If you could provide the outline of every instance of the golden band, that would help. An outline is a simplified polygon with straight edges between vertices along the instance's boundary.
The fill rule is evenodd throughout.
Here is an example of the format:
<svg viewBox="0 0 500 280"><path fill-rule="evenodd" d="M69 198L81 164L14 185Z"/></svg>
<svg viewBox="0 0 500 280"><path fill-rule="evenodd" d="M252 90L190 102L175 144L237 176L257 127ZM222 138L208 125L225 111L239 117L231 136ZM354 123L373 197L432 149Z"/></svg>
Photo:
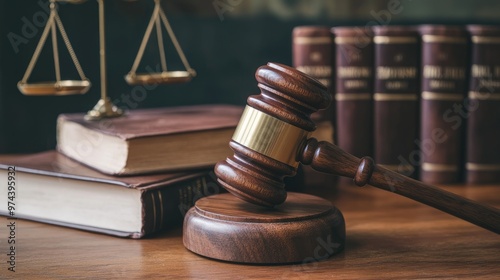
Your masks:
<svg viewBox="0 0 500 280"><path fill-rule="evenodd" d="M464 99L466 97L462 94L446 93L440 93L424 91L423 93L422 91L422 99L425 100L435 100L454 101L460 101Z"/></svg>
<svg viewBox="0 0 500 280"><path fill-rule="evenodd" d="M397 94L379 93L375 93L373 99L376 101L417 101L418 99L418 95L416 94L409 93Z"/></svg>
<svg viewBox="0 0 500 280"><path fill-rule="evenodd" d="M499 101L500 99L500 93L479 92L474 91L470 91L468 94L469 99L488 100L492 100Z"/></svg>
<svg viewBox="0 0 500 280"><path fill-rule="evenodd" d="M480 36L472 36L472 42L478 44L500 44L500 37L496 37Z"/></svg>
<svg viewBox="0 0 500 280"><path fill-rule="evenodd" d="M466 162L466 169L469 171L500 171L500 164L482 164L472 163L468 162L467 164Z"/></svg>
<svg viewBox="0 0 500 280"><path fill-rule="evenodd" d="M426 43L456 43L463 44L467 43L467 39L464 37L440 36L442 35L423 35L422 37L422 41Z"/></svg>
<svg viewBox="0 0 500 280"><path fill-rule="evenodd" d="M232 138L232 140L254 151L294 167L298 167L297 154L301 145L307 140L311 132L305 130L287 123L247 105Z"/></svg>
<svg viewBox="0 0 500 280"><path fill-rule="evenodd" d="M427 163L423 163L422 166L422 170L426 171L435 172L455 172L459 170L458 166L454 164L445 164Z"/></svg>
<svg viewBox="0 0 500 280"><path fill-rule="evenodd" d="M371 42L372 41L370 37L366 36L355 36L353 37L335 37L335 43L338 44L367 44Z"/></svg>
<svg viewBox="0 0 500 280"><path fill-rule="evenodd" d="M370 100L372 99L372 95L369 93L360 93L362 94L356 93L337 93L335 96L336 101L341 101L360 100Z"/></svg>
<svg viewBox="0 0 500 280"><path fill-rule="evenodd" d="M333 42L333 38L332 37L328 37L324 36L326 37L295 37L292 41L296 44L329 44Z"/></svg>
<svg viewBox="0 0 500 280"><path fill-rule="evenodd" d="M405 37L387 36L374 36L374 38L373 39L375 44L398 44L413 43L417 43L417 38L415 37Z"/></svg>

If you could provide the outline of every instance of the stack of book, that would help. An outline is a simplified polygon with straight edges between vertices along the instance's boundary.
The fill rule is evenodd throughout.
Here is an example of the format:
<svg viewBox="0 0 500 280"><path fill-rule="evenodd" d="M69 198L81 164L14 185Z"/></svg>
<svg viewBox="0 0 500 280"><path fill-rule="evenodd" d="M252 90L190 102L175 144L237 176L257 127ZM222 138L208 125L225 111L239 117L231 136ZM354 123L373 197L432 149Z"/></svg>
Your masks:
<svg viewBox="0 0 500 280"><path fill-rule="evenodd" d="M181 224L184 215L198 198L224 191L216 184L212 169L214 164L232 154L228 145L242 112L242 107L224 105L207 105L171 108L151 109L130 111L126 116L98 121L84 121L84 114L64 114L59 116L57 126L58 150L29 155L10 155L0 156L0 181L12 183L6 196L0 196L0 214L124 237L139 238Z"/></svg>
<svg viewBox="0 0 500 280"><path fill-rule="evenodd" d="M334 27L330 29L332 34L330 45L334 53L334 61L327 59L317 63L330 64L332 70L330 79L334 85L335 126L336 144L348 152L358 156L373 156L376 162L390 169L432 184L452 183L464 181L471 183L489 183L500 182L500 107L500 57L497 52L500 45L500 27L480 25L457 26L437 25L414 26ZM304 49L302 56L314 56L315 49ZM326 27L308 27L310 33L324 31ZM310 67L302 65L297 68L307 72Z"/></svg>

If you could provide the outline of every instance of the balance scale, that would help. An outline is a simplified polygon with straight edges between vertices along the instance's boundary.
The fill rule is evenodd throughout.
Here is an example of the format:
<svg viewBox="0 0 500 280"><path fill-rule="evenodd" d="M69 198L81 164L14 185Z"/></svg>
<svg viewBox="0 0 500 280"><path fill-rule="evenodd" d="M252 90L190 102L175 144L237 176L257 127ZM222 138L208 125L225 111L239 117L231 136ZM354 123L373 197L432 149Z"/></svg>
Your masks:
<svg viewBox="0 0 500 280"><path fill-rule="evenodd" d="M71 44L57 10L57 2L62 2L74 4L81 4L87 0L50 0L50 15L37 46L22 79L18 83L18 88L23 94L32 96L65 95L83 94L87 93L91 86L91 82L85 75ZM126 82L131 85L186 83L196 76L196 71L191 68L181 47L161 6L160 0L154 0L155 4L153 12L137 54L131 69L125 77ZM123 115L123 111L115 106L108 97L106 87L107 82L106 71L105 32L104 7L104 0L97 0L99 7L100 76L101 82L101 97L97 104L86 115L86 120L99 120L104 118L117 117ZM55 74L55 81L30 83L28 80L36 64L49 35L51 35ZM156 29L159 53L162 72L152 73L136 73L137 69L142 58L153 29ZM57 35L58 30L79 75L79 79L62 79L61 75ZM184 66L184 71L174 71L168 70L162 35L162 23L166 30Z"/></svg>

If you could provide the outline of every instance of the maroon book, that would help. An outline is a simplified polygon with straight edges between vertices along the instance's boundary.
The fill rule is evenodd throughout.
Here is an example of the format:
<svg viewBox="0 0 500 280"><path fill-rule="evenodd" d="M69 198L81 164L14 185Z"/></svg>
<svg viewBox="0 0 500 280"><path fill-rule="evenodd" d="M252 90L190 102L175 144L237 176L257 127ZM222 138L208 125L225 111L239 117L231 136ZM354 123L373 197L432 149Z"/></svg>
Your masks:
<svg viewBox="0 0 500 280"><path fill-rule="evenodd" d="M416 163L414 157L418 152L415 142L418 136L418 120L420 77L419 73L420 65L420 48L419 35L415 27L403 26L373 26L374 36L374 69L375 73L374 84L374 158L376 162L391 170L410 176L415 177L415 167Z"/></svg>
<svg viewBox="0 0 500 280"><path fill-rule="evenodd" d="M225 191L216 184L208 169L188 172L164 173L149 175L118 177L103 174L78 163L53 150L41 153L28 155L0 155L0 178L12 177L15 183L9 191L8 198L15 209L0 206L0 215L15 217L122 237L137 238L182 224L184 214L193 206L195 201L204 196Z"/></svg>
<svg viewBox="0 0 500 280"><path fill-rule="evenodd" d="M328 27L318 26L298 26L293 29L292 47L293 51L293 66L308 75L318 80L328 88L332 85L333 49L334 51L333 37Z"/></svg>
<svg viewBox="0 0 500 280"><path fill-rule="evenodd" d="M333 73L332 69L333 67L334 49L333 36L330 31L330 27L318 26L298 26L293 29L292 41L293 59L293 66L304 73L316 79L326 86L331 93L333 93ZM317 127L312 136L321 141L327 141L333 143L334 131L333 127L334 119L334 112L335 104L333 103L325 110L321 110L312 114L311 116ZM307 166L303 166L305 184L309 186L316 186L327 187L333 185L336 177L333 175L320 173Z"/></svg>
<svg viewBox="0 0 500 280"><path fill-rule="evenodd" d="M335 36L336 54L335 84L336 88L335 94L336 106L336 139L337 145L346 151L359 157L372 155L372 129L373 117L372 113L373 81L373 49L372 34L370 29L359 27L335 27L331 29Z"/></svg>
<svg viewBox="0 0 500 280"><path fill-rule="evenodd" d="M459 182L461 178L461 165L463 161L463 134L465 127L465 120L460 114L466 95L468 80L468 36L465 28L454 26L432 25L420 26L420 33L422 37L421 122L421 138L418 144L421 151L421 159L420 178L423 182L434 184Z"/></svg>
<svg viewBox="0 0 500 280"><path fill-rule="evenodd" d="M114 175L121 175L144 174L164 171L183 170L210 167L232 154L228 144L240 119L243 108L237 106L212 104L164 108L156 108L132 110L122 117L86 122L84 113L61 114L58 118L57 131L58 151L73 159L107 174Z"/></svg>
<svg viewBox="0 0 500 280"><path fill-rule="evenodd" d="M496 26L470 25L467 28L471 36L471 57L470 80L468 97L469 99L467 126L467 148L466 163L465 167L466 171L466 180L470 183L491 183L500 182L500 65L500 57L498 52L500 48L500 27Z"/></svg>

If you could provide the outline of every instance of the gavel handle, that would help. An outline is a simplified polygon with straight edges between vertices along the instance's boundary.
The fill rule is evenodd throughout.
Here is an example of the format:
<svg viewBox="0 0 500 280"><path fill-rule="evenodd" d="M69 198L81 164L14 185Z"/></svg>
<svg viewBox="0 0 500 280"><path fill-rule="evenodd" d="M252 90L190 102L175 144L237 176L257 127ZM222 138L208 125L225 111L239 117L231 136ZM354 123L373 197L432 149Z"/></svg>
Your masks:
<svg viewBox="0 0 500 280"><path fill-rule="evenodd" d="M421 182L392 171L375 164L371 158L367 157L360 159L342 150L336 146L327 142L318 142L315 138L308 139L308 140L301 156L301 162L312 166L315 170L353 178L355 183L360 186L369 184L375 187L401 195L443 211L491 231L500 234L500 210L481 204Z"/></svg>

